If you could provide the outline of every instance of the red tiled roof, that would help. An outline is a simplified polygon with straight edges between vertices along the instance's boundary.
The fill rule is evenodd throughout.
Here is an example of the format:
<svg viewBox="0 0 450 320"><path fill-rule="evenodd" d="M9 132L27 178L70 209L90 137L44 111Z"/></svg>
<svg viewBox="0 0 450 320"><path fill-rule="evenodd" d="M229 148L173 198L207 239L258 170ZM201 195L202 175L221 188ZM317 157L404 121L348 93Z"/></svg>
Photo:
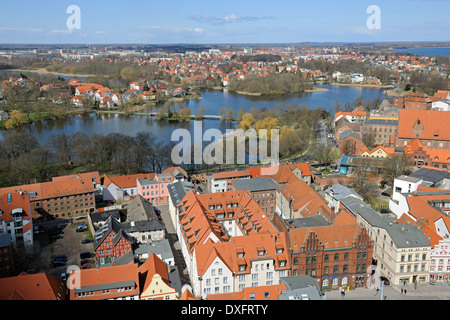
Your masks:
<svg viewBox="0 0 450 320"><path fill-rule="evenodd" d="M407 138L411 139L416 137L413 133L413 128L418 121L418 119L423 126L423 133L419 137L420 139L433 140L441 140L450 141L450 112L446 111L426 110L400 110L399 114L398 129L398 139Z"/></svg>
<svg viewBox="0 0 450 320"><path fill-rule="evenodd" d="M140 272L142 281L141 292L144 292L150 285L155 274L159 274L162 280L170 287L169 275L168 274L167 265L158 257L153 253L139 268L139 274Z"/></svg>
<svg viewBox="0 0 450 320"><path fill-rule="evenodd" d="M137 179L153 179L156 177L156 173L150 173L146 174L141 174L125 175L113 177L111 177L106 174L102 177L104 186L107 187L112 183L114 183L117 187L122 188L129 188L136 187L137 185Z"/></svg>
<svg viewBox="0 0 450 320"><path fill-rule="evenodd" d="M66 292L66 286L65 282L52 275L46 273L30 274L23 272L16 277L0 278L0 300L65 300Z"/></svg>
<svg viewBox="0 0 450 320"><path fill-rule="evenodd" d="M80 283L80 288L94 286L99 286L114 283L129 281L134 281L135 286L132 291L118 292L114 292L113 289L109 295L108 293L108 298L117 298L125 295L128 296L133 294L138 295L140 294L139 287L138 266L134 263L130 263L126 265L121 265L104 267L96 269L96 268L80 270L80 275L79 279ZM104 296L85 296L81 298L75 298L75 293L74 289L70 289L70 300L92 300L105 299Z"/></svg>
<svg viewBox="0 0 450 320"><path fill-rule="evenodd" d="M240 171L229 171L217 173L215 173L212 175L214 179L225 179L241 177L250 177L250 172L249 174L248 170L244 170Z"/></svg>

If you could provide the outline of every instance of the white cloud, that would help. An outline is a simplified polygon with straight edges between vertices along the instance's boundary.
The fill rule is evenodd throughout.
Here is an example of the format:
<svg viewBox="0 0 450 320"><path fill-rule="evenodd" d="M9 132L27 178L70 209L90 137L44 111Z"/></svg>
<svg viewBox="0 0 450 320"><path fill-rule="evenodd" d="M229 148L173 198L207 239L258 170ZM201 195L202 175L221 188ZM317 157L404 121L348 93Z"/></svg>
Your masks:
<svg viewBox="0 0 450 320"><path fill-rule="evenodd" d="M205 16L193 15L189 16L190 19L201 23L207 23L213 25L220 25L232 23L241 23L251 21L261 20L266 19L271 19L275 17L271 17L265 16L266 17L244 16L237 16L234 12L229 14L228 14L223 17Z"/></svg>
<svg viewBox="0 0 450 320"><path fill-rule="evenodd" d="M60 30L58 29L54 29L49 32L52 34L71 34L75 31L72 29L64 29Z"/></svg>
<svg viewBox="0 0 450 320"><path fill-rule="evenodd" d="M169 33L173 33L177 34L182 33L203 33L204 31L203 29L198 27L194 28L180 27L174 27L156 26L151 26L147 27L142 27L142 29L145 29L158 30L162 32Z"/></svg>
<svg viewBox="0 0 450 320"><path fill-rule="evenodd" d="M238 21L238 20L237 16L233 13L229 14L231 15L226 15L224 19L226 23L227 22L234 22Z"/></svg>
<svg viewBox="0 0 450 320"><path fill-rule="evenodd" d="M95 31L95 34L106 34L106 32L104 31Z"/></svg>
<svg viewBox="0 0 450 320"><path fill-rule="evenodd" d="M3 31L11 31L16 32L14 31L25 32L40 32L44 31L42 29L34 28L25 28L7 27L0 27L0 32Z"/></svg>

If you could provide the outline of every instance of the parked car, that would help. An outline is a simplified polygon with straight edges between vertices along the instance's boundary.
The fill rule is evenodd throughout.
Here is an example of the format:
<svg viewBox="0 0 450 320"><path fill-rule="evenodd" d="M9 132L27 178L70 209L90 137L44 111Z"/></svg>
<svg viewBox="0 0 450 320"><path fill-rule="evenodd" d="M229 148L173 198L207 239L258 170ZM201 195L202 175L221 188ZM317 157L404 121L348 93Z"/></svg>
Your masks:
<svg viewBox="0 0 450 320"><path fill-rule="evenodd" d="M54 261L53 264L54 267L58 267L65 266L66 264L66 262L57 260L58 261Z"/></svg>
<svg viewBox="0 0 450 320"><path fill-rule="evenodd" d="M92 262L91 260L87 259L83 259L80 261L80 265L89 264L93 263Z"/></svg>
<svg viewBox="0 0 450 320"><path fill-rule="evenodd" d="M76 232L78 233L82 232L86 232L87 231L87 227L77 227Z"/></svg>
<svg viewBox="0 0 450 320"><path fill-rule="evenodd" d="M90 258L92 254L90 253L92 252L86 251L88 252L84 252L80 253L80 259L85 259Z"/></svg>
<svg viewBox="0 0 450 320"><path fill-rule="evenodd" d="M53 235L52 238L54 240L58 239L62 239L63 237L60 235Z"/></svg>
<svg viewBox="0 0 450 320"><path fill-rule="evenodd" d="M380 213L385 214L390 213L390 210L388 209L382 209L381 208Z"/></svg>
<svg viewBox="0 0 450 320"><path fill-rule="evenodd" d="M82 242L80 243L85 244L95 242L91 239L84 239L80 241Z"/></svg>
<svg viewBox="0 0 450 320"><path fill-rule="evenodd" d="M383 196L390 197L391 195L390 194L386 192L382 192L381 195Z"/></svg>
<svg viewBox="0 0 450 320"><path fill-rule="evenodd" d="M64 281L67 280L67 274L65 273L61 273L60 278L60 279Z"/></svg>
<svg viewBox="0 0 450 320"><path fill-rule="evenodd" d="M68 259L68 257L64 255L58 255L54 257L54 261L60 260L61 261L67 261Z"/></svg>
<svg viewBox="0 0 450 320"><path fill-rule="evenodd" d="M384 285L388 285L390 284L390 280L387 278L383 276L380 276L380 280L383 281Z"/></svg>

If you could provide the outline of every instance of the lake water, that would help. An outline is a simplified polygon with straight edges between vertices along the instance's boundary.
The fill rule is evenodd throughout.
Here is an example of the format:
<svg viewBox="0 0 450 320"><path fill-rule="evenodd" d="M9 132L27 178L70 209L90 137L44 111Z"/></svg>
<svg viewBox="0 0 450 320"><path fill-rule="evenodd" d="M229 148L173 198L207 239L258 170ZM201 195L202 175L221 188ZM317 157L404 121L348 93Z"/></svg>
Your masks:
<svg viewBox="0 0 450 320"><path fill-rule="evenodd" d="M450 56L450 47L445 47L437 48L433 47L435 48L415 48L397 49L393 49L393 51L400 52L406 52L412 54L423 56Z"/></svg>
<svg viewBox="0 0 450 320"><path fill-rule="evenodd" d="M347 102L354 102L358 97L362 96L366 99L374 99L378 97L382 98L385 90L360 87L349 87L321 84L314 87L328 89L328 91L287 95L263 96L254 96L238 94L226 91L218 90L210 90L203 92L201 101L194 99L182 102L178 106L181 108L189 107L194 115L202 104L205 108L205 114L212 115L218 115L219 110L222 106L226 108L231 107L237 112L243 106L247 112L253 107L259 110L264 107L268 109L273 108L280 104L291 105L297 105L303 103L307 104L312 109L321 108L333 112L335 100L338 100L343 105Z"/></svg>
<svg viewBox="0 0 450 320"><path fill-rule="evenodd" d="M161 121L148 116L108 114L90 114L83 116L72 116L65 119L50 120L21 127L17 129L0 131L0 139L4 139L7 135L23 131L35 136L40 144L45 144L52 135L65 133L69 135L78 132L83 132L87 134L100 134L104 135L114 132L118 132L132 136L141 131L150 131L162 142L166 143L170 141L173 131L179 128L183 128L193 133L194 121L186 122L170 122L165 120ZM349 87L329 85L317 85L317 87L330 89L325 92L306 93L302 95L290 95L271 97L256 97L236 94L220 90L203 91L201 100L189 100L178 103L179 107L189 107L194 115L202 104L205 108L205 114L212 115L218 115L220 107L231 107L237 112L243 106L247 112L253 107L260 109L264 107L272 108L281 103L288 105L307 103L312 109L322 107L332 112L335 101L339 100L343 106L347 102L352 102L362 95L366 99L374 99L383 95L383 90L358 87ZM235 129L236 122L224 122L216 120L204 120L202 124L204 131L213 127L225 133L227 129Z"/></svg>

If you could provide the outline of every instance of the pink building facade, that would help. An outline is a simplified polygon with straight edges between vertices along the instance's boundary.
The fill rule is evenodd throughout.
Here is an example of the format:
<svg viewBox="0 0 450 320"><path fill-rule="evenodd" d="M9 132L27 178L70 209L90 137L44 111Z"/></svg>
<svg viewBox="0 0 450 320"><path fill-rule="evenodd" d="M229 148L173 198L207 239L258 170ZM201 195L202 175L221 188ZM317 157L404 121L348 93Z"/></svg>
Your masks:
<svg viewBox="0 0 450 320"><path fill-rule="evenodd" d="M157 174L154 179L137 179L137 193L153 204L163 204L168 203L169 194L167 186L175 181L175 179L173 175L169 173L163 173L161 174Z"/></svg>
<svg viewBox="0 0 450 320"><path fill-rule="evenodd" d="M445 238L440 240L438 244L432 249L429 271L430 275L430 280L435 281L441 281L450 282L450 238Z"/></svg>

